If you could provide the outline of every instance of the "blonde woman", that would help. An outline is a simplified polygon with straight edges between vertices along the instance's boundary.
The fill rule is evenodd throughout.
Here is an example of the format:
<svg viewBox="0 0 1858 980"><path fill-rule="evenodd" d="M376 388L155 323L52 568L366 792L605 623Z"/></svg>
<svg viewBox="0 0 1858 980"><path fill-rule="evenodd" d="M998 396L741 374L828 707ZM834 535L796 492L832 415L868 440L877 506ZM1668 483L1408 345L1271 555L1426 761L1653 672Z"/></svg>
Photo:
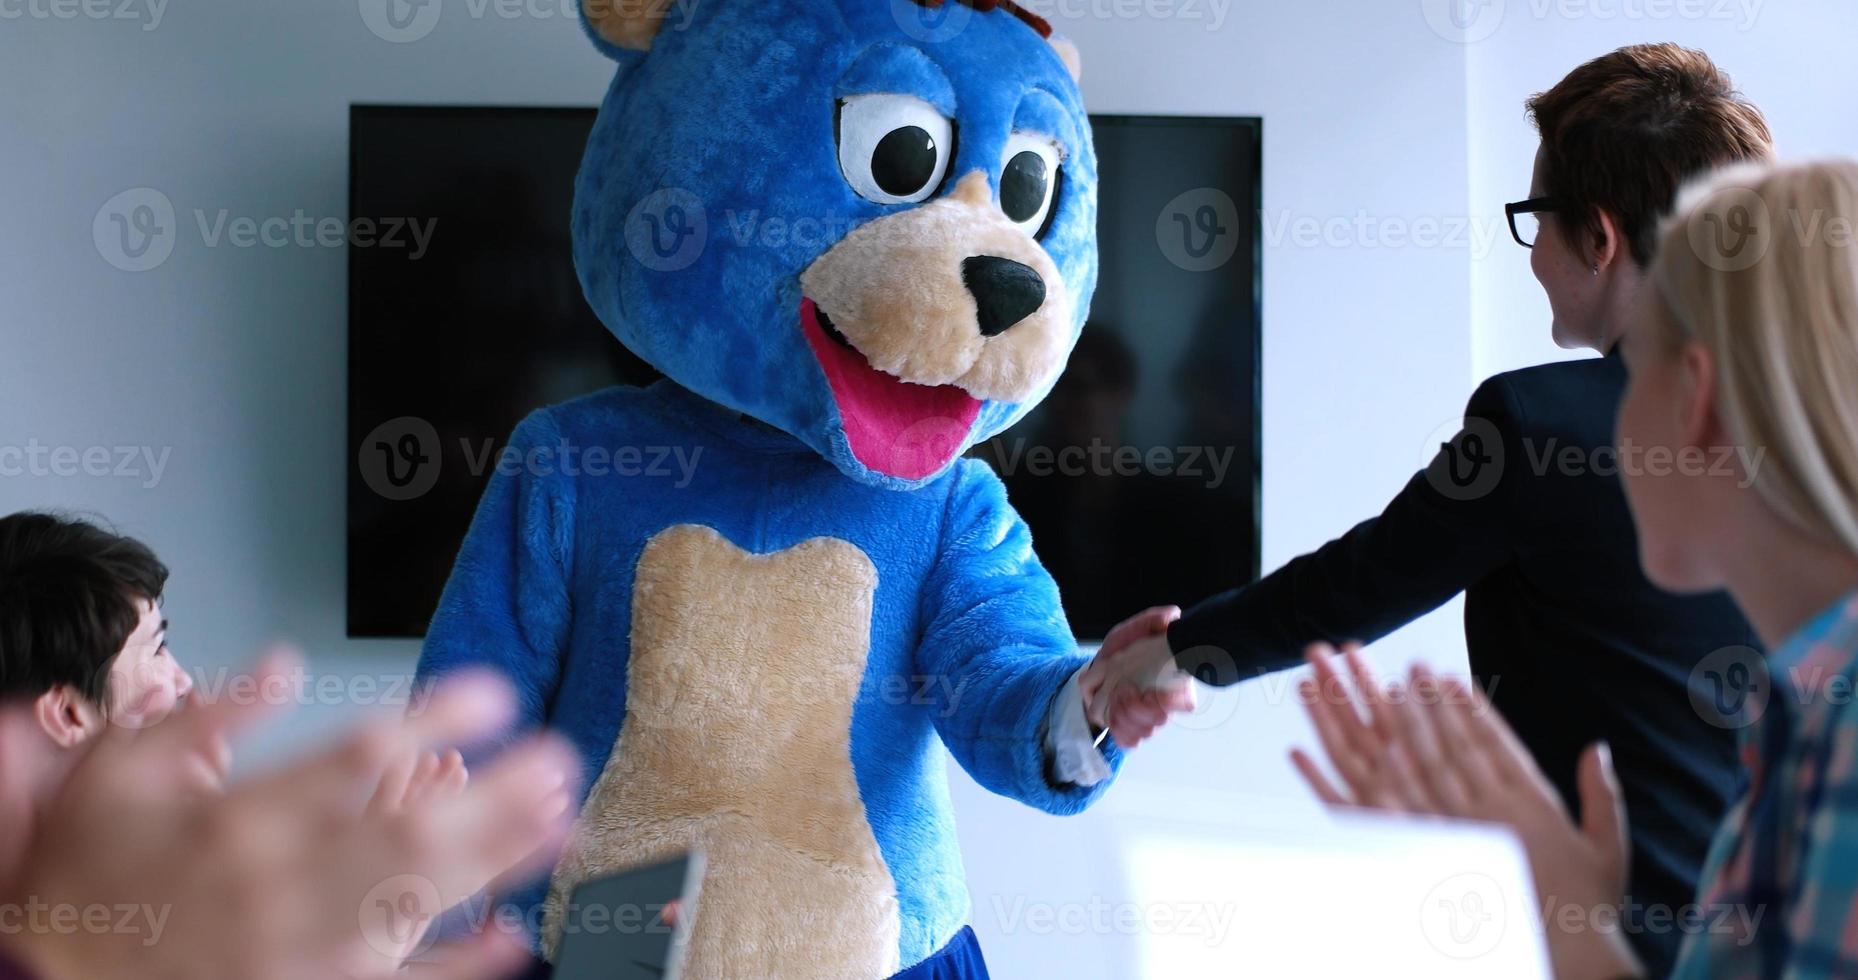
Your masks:
<svg viewBox="0 0 1858 980"><path fill-rule="evenodd" d="M1696 906L1672 912L1671 928L1685 933L1676 977L1858 977L1858 634L1858 163L1840 161L1727 172L1688 191L1662 233L1650 295L1622 343L1630 378L1616 432L1644 570L1657 585L1680 593L1726 587L1772 652L1765 661L1730 650L1692 677L1699 712L1737 708L1746 790L1715 835ZM1336 788L1306 755L1294 760L1320 796L1329 802L1502 821L1515 827L1530 853L1539 899L1564 913L1545 919L1557 977L1627 977L1642 972L1613 923L1623 880L1626 823L1605 745L1591 746L1580 765L1581 824L1576 827L1531 759L1476 691L1416 669L1410 686L1377 687L1357 657L1349 658L1365 719L1322 651L1311 651L1319 675L1305 687L1306 702L1343 789Z"/></svg>

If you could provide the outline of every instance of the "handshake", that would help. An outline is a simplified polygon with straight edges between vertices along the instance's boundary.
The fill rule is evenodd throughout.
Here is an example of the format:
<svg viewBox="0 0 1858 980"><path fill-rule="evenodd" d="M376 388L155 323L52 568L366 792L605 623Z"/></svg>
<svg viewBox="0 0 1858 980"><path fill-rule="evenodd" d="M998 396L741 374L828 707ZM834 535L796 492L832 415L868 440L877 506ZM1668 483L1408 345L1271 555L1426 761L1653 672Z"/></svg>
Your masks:
<svg viewBox="0 0 1858 980"><path fill-rule="evenodd" d="M1130 750L1148 738L1174 714L1195 709L1194 679L1178 667L1167 637L1168 626L1182 614L1177 606L1152 607L1125 620L1109 632L1094 659L1079 676L1086 717L1096 731L1112 734L1120 747Z"/></svg>

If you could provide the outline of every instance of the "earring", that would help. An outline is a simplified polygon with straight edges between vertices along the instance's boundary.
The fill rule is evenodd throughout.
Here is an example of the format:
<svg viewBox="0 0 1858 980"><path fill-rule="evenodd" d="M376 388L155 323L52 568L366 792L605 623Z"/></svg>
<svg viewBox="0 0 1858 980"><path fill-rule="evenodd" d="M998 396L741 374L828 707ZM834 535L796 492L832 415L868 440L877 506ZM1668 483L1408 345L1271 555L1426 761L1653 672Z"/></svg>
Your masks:
<svg viewBox="0 0 1858 980"><path fill-rule="evenodd" d="M1593 276L1597 277L1599 269L1596 263L1592 268L1592 272Z"/></svg>

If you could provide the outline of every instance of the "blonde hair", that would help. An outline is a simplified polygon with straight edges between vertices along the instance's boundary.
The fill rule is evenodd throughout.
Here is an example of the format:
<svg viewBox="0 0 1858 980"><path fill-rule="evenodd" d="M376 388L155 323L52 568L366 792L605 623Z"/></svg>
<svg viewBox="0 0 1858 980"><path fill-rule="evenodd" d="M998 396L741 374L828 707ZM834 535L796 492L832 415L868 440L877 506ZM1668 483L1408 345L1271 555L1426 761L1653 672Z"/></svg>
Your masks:
<svg viewBox="0 0 1858 980"><path fill-rule="evenodd" d="M1765 502L1789 522L1858 554L1858 161L1838 160L1795 164L1735 167L1701 179L1682 193L1662 232L1652 274L1683 338L1700 342L1715 354L1718 415L1737 445L1764 450L1761 463L1750 476Z"/></svg>

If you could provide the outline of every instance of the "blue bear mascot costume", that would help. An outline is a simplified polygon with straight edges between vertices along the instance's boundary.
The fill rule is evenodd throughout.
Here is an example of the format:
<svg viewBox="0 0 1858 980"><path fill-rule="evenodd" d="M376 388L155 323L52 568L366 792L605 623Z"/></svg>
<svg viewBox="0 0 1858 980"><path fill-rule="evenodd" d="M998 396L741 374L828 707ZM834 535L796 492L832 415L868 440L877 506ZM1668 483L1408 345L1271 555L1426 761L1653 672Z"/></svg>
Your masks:
<svg viewBox="0 0 1858 980"><path fill-rule="evenodd" d="M422 678L487 663L514 678L526 724L564 732L587 760L587 794L573 836L551 880L509 897L540 923L542 948L552 953L566 896L587 877L698 847L707 863L684 966L686 977L879 978L893 975L982 976L945 777L945 749L984 787L1055 814L1083 810L1110 780L1079 786L1055 775L1046 737L1061 693L1082 665L1056 590L996 475L962 452L1015 422L1050 391L1080 330L1096 280L1096 165L1070 44L1005 0L766 0L582 0L586 32L618 69L584 153L572 219L576 268L590 306L620 341L667 376L648 389L615 388L531 414L510 438L528 464L492 478L457 560L420 661ZM577 473L553 455L591 446L678 450L695 463L689 477Z"/></svg>

